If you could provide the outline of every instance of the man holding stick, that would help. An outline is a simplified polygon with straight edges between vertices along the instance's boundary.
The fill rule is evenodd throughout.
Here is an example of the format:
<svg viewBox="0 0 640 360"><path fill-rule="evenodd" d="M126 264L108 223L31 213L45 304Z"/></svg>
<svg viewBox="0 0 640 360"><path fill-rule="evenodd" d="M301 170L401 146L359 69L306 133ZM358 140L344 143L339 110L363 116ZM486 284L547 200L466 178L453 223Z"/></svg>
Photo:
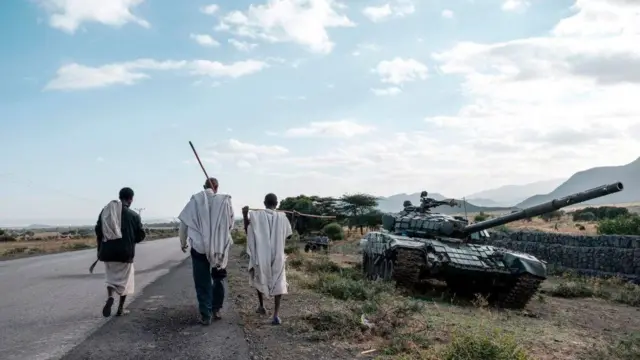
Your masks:
<svg viewBox="0 0 640 360"><path fill-rule="evenodd" d="M260 314L267 314L264 307L263 296L275 296L275 304L272 324L277 325L281 324L279 313L281 299L282 295L287 294L287 286L285 266L286 255L284 251L286 239L292 235L292 229L289 221L284 213L276 211L278 200L275 194L270 193L265 196L264 202L265 210L255 210L250 213L248 206L242 209L245 231L247 235L247 253L249 257L250 284L257 290L259 305L256 312Z"/></svg>
<svg viewBox="0 0 640 360"><path fill-rule="evenodd" d="M204 185L204 190L192 196L190 200L179 215L180 224L179 235L182 251L186 253L188 238L191 246L191 255L194 281L202 324L211 325L212 315L215 320L221 319L220 311L223 305L225 293L223 281L227 274L226 270L229 249L233 241L230 234L234 223L234 216L230 195L218 194L218 181L214 178L208 178Z"/></svg>

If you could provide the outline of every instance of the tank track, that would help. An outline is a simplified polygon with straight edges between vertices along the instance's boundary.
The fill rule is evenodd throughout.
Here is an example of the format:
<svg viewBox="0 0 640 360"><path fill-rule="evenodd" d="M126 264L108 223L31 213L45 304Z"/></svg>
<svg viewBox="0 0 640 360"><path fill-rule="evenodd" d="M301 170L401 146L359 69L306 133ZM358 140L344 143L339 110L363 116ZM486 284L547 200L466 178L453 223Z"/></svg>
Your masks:
<svg viewBox="0 0 640 360"><path fill-rule="evenodd" d="M507 292L503 295L499 303L501 307L512 309L523 309L536 293L544 280L535 277L525 273L518 278L513 286L509 288Z"/></svg>
<svg viewBox="0 0 640 360"><path fill-rule="evenodd" d="M412 249L397 249L395 255L395 260L392 278L398 285L411 287L418 283L421 266L424 265L424 256L421 251Z"/></svg>

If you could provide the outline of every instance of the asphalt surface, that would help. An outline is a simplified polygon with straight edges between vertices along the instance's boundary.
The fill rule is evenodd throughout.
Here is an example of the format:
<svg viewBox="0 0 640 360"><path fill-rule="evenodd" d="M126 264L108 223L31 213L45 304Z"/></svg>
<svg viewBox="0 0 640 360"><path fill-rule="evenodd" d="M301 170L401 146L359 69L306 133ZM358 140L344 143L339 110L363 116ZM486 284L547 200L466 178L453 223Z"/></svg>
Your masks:
<svg viewBox="0 0 640 360"><path fill-rule="evenodd" d="M0 357L4 360L34 360L57 359L87 338L90 333L109 321L102 317L101 310L106 298L106 289L104 283L104 268L101 262L95 267L93 275L89 273L89 267L96 258L96 249L90 249L14 260L0 261L0 323L3 330L0 334ZM180 264L188 255L181 252L178 238L171 238L140 243L136 249L135 270L135 293L128 301L135 300L147 285Z"/></svg>
<svg viewBox="0 0 640 360"><path fill-rule="evenodd" d="M186 260L167 275L160 278L145 289L143 294L134 301L128 308L131 312L123 317L114 317L81 344L64 356L62 360L102 360L113 359L124 360L131 359L140 360L144 359L163 360L185 359L194 360L249 360L250 355L244 332L240 326L240 318L234 310L227 291L221 320L215 321L209 326L200 326L195 293L191 272L191 260Z"/></svg>

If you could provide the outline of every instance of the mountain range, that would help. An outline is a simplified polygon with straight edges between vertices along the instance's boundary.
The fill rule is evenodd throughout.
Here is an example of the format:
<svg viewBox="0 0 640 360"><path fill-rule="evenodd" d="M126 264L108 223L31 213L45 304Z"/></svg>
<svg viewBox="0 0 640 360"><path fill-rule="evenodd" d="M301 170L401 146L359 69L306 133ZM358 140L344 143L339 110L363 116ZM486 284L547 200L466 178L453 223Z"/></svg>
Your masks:
<svg viewBox="0 0 640 360"><path fill-rule="evenodd" d="M640 201L640 186L637 185L640 179L640 158L628 164L619 166L598 167L578 172L568 179L554 179L520 185L508 185L475 193L465 197L466 203L459 201L460 207L441 206L434 209L445 214L460 213L466 211L470 213L482 211L503 211L533 206L538 204L603 185L621 181L624 185L624 190L620 192L586 202L584 204L595 205L627 203ZM415 205L420 204L420 192L409 194L404 193L380 198L378 208L384 212L396 212L400 210L404 201L409 200ZM439 200L448 198L439 193L429 193L429 197Z"/></svg>

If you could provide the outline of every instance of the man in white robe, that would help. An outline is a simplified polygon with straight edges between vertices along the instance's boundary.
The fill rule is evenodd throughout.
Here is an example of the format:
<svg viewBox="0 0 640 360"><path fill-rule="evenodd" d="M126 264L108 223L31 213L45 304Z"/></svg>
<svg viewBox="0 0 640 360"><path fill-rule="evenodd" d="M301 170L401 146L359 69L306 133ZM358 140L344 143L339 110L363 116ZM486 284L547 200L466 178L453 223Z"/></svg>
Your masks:
<svg viewBox="0 0 640 360"><path fill-rule="evenodd" d="M119 305L116 315L120 316L128 313L124 308L126 296L134 293L134 261L136 244L144 240L146 236L139 214L130 209L134 195L132 188L125 187L120 190L119 200L113 200L102 209L95 228L97 242L98 260L104 262L108 298L103 308L102 313L104 317L110 316L112 307L114 303L114 293L119 295Z"/></svg>
<svg viewBox="0 0 640 360"><path fill-rule="evenodd" d="M289 220L283 212L276 211L278 200L275 194L270 193L265 196L264 203L266 209L249 212L248 206L243 208L243 214L245 230L247 234L247 253L249 257L248 270L250 274L250 284L257 290L259 305L256 312L260 314L266 314L263 299L264 295L275 298L274 311L272 324L277 325L281 324L279 313L282 294L287 294L288 287L285 268L286 256L284 251L286 239L292 235L292 230Z"/></svg>
<svg viewBox="0 0 640 360"><path fill-rule="evenodd" d="M230 234L234 224L234 215L230 195L218 194L218 180L210 177L205 183L204 190L192 196L190 200L179 215L180 224L179 235L182 251L187 252L187 238L191 247L190 255L192 260L193 276L202 325L211 325L212 315L215 320L221 319L220 312L223 306L225 291L223 282L227 275L226 270L229 249L233 242Z"/></svg>

